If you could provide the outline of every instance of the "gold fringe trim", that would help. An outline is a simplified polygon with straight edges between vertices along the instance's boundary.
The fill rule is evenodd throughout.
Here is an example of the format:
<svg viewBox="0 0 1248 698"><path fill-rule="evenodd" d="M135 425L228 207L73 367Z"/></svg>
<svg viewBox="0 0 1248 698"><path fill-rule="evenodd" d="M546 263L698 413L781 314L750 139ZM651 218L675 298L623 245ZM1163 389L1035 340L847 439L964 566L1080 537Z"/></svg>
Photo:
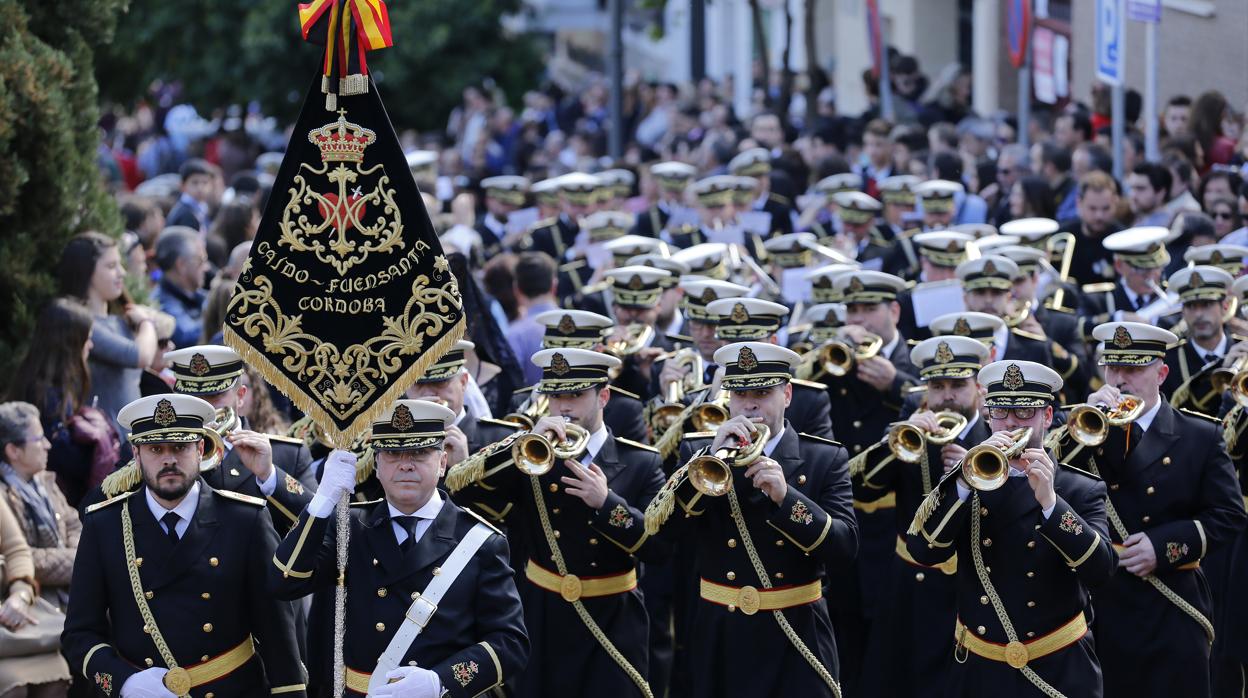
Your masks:
<svg viewBox="0 0 1248 698"><path fill-rule="evenodd" d="M867 457L874 449L868 449L853 457L848 463L849 474L851 478L861 476L865 473Z"/></svg>
<svg viewBox="0 0 1248 698"><path fill-rule="evenodd" d="M940 495L939 485L926 495L918 507L907 531L907 535L916 535L920 533L925 525L937 508L939 504Z"/></svg>
<svg viewBox="0 0 1248 698"><path fill-rule="evenodd" d="M675 471L644 510L644 524L647 535L656 535L664 523L669 519L675 508L676 491L687 478L688 470L688 463Z"/></svg>
<svg viewBox="0 0 1248 698"><path fill-rule="evenodd" d="M659 452L662 459L665 460L675 453L679 446L684 430L684 426L687 416L691 411L691 407L686 407L671 427L664 432L654 446Z"/></svg>
<svg viewBox="0 0 1248 698"><path fill-rule="evenodd" d="M371 428L372 424L419 378L463 337L466 328L461 297L459 310L461 317L445 335L430 347L424 348L421 355L412 367L395 377L390 387L375 397L371 405L357 414L346 429L339 430L329 414L304 388L279 370L269 356L259 351L238 334L233 327L226 325L223 332L225 344L236 351L248 365L260 372L263 378L291 400L293 404L322 428L332 448L345 447Z"/></svg>
<svg viewBox="0 0 1248 698"><path fill-rule="evenodd" d="M469 485L480 481L485 473L486 448L450 468L445 477L445 485L448 492L453 494L458 492Z"/></svg>
<svg viewBox="0 0 1248 698"><path fill-rule="evenodd" d="M373 474L375 469L375 453L371 446L367 446L361 458L357 461L356 470L356 476L355 481L357 485L362 484L368 480Z"/></svg>
<svg viewBox="0 0 1248 698"><path fill-rule="evenodd" d="M141 483L141 474L136 460L132 460L106 477L101 484L101 489L106 498L111 499L135 488Z"/></svg>

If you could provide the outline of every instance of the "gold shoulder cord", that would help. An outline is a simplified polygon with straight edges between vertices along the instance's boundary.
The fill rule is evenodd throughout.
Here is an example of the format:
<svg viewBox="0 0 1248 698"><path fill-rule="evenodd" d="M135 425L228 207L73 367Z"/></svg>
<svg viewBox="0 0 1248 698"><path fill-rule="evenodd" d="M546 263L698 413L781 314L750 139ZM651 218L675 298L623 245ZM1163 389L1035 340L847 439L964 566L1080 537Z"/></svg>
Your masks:
<svg viewBox="0 0 1248 698"><path fill-rule="evenodd" d="M980 516L971 514L971 548L973 565L979 580L984 589L1003 628L1009 641L1005 649L1008 664L1017 669L1040 691L1051 698L1064 698L1064 695L1048 683L1026 664L1027 658L1027 649L1020 641L1000 597L990 579L982 557L982 552L976 542L981 539L980 534L981 529ZM980 501L978 492L973 493L972 512L980 511ZM957 644L961 645L960 637Z"/></svg>
<svg viewBox="0 0 1248 698"><path fill-rule="evenodd" d="M190 678L186 671L180 668L157 625L143 592L136 559L132 524L128 509L130 502L124 502L121 508L121 517L126 567L133 595L144 624L169 672L166 676L165 686L180 696L186 696L190 688Z"/></svg>
<svg viewBox="0 0 1248 698"><path fill-rule="evenodd" d="M569 599L569 594L565 593L564 598L569 600L580 618L595 639L638 687L645 698L654 698L646 680L620 652L585 608L579 598ZM549 546L558 572L564 579L563 586L565 590L575 596L579 596L580 585L577 577L568 575L567 568L550 522L538 476L530 476L535 503L544 535Z"/></svg>
<svg viewBox="0 0 1248 698"><path fill-rule="evenodd" d="M1211 646L1214 640L1215 632L1212 623L1201 612L1154 575L1150 574L1142 578L1152 586L1163 596L1196 622L1204 631ZM1107 517L1120 539L1124 540L1130 535L1109 498L1107 496L1105 504ZM1090 472L1100 477L1100 473L1093 458L1088 463Z"/></svg>
<svg viewBox="0 0 1248 698"><path fill-rule="evenodd" d="M781 610L771 611L781 629L794 647L810 665L818 675L830 688L835 698L841 698L840 686L828 670L796 633ZM728 487L728 496L732 517L752 565L764 589L771 589L773 586L758 554L744 520L734 487Z"/></svg>

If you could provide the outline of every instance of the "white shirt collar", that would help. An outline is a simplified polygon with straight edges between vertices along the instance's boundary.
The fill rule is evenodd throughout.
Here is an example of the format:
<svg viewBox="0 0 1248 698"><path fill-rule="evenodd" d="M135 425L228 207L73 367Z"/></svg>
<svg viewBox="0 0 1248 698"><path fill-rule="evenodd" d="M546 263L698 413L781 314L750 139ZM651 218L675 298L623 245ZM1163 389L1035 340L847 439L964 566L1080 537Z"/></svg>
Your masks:
<svg viewBox="0 0 1248 698"><path fill-rule="evenodd" d="M458 426L465 420L467 416L466 412L466 408L462 407L459 413L452 423L453 426Z"/></svg>
<svg viewBox="0 0 1248 698"><path fill-rule="evenodd" d="M1132 304L1138 306L1141 295L1136 293L1130 289L1126 282L1123 280L1120 284L1125 294Z"/></svg>
<svg viewBox="0 0 1248 698"><path fill-rule="evenodd" d="M994 332L993 339L994 344L997 350L997 353L994 360L1004 360L1010 337L1010 330L1007 324Z"/></svg>
<svg viewBox="0 0 1248 698"><path fill-rule="evenodd" d="M772 436L764 446L764 453L769 459L787 430L783 425L780 430L773 436Z"/></svg>
<svg viewBox="0 0 1248 698"><path fill-rule="evenodd" d="M488 229L501 237L505 232L505 225L500 221L491 213L487 213L484 219L484 224Z"/></svg>
<svg viewBox="0 0 1248 698"><path fill-rule="evenodd" d="M184 524L188 524L197 510L200 488L200 483L197 479L191 489L178 505L171 510L166 508L156 500L150 489L144 488L146 501L150 511L159 523L170 510L180 517L178 524L178 532L180 536L185 530Z"/></svg>
<svg viewBox="0 0 1248 698"><path fill-rule="evenodd" d="M438 491L435 488L428 501L415 512L409 515L419 518L431 520L437 517L444 503ZM391 503L387 501L388 510L391 518L402 516L409 516L399 510Z"/></svg>
<svg viewBox="0 0 1248 698"><path fill-rule="evenodd" d="M894 335L893 339L882 347L878 355L888 361L901 340L901 334L894 329Z"/></svg>
<svg viewBox="0 0 1248 698"><path fill-rule="evenodd" d="M1215 348L1210 352L1192 341L1192 345L1198 355L1203 359L1207 354L1212 353L1219 357L1224 357L1228 349L1228 341L1227 334L1223 332L1219 342Z"/></svg>
<svg viewBox="0 0 1248 698"><path fill-rule="evenodd" d="M589 462L596 458L608 438L608 430L603 422L596 431L591 434L585 452Z"/></svg>
<svg viewBox="0 0 1248 698"><path fill-rule="evenodd" d="M966 427L959 433L958 438L959 441L964 441L968 435L980 419L980 416L978 410L973 417L968 421Z"/></svg>
<svg viewBox="0 0 1248 698"><path fill-rule="evenodd" d="M1150 427L1156 416L1160 408L1163 401L1159 398L1153 407L1140 416L1134 423L1139 426L1139 428L1146 432Z"/></svg>
<svg viewBox="0 0 1248 698"><path fill-rule="evenodd" d="M678 332L683 326L683 316L678 308L674 313L671 321L665 330L665 333L670 335L674 334L678 334Z"/></svg>

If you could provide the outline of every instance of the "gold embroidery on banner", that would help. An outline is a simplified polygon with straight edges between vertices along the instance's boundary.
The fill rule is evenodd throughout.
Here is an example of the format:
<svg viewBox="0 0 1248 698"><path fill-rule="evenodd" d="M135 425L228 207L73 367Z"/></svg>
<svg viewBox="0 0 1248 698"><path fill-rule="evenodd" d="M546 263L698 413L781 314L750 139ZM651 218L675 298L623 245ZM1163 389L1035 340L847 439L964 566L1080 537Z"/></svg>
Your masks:
<svg viewBox="0 0 1248 698"><path fill-rule="evenodd" d="M161 399L157 404L153 417L154 421L158 426L165 427L173 424L177 418L176 412L171 402L166 399Z"/></svg>
<svg viewBox="0 0 1248 698"><path fill-rule="evenodd" d="M302 330L302 315L287 315L273 297L273 283L265 276L256 276L254 288L236 290L227 311L230 327L241 335L260 340L268 357L296 380L304 384L323 409L336 419L344 419L379 391L387 388L403 367L401 357L418 356L427 350L426 341L447 332L448 318L458 318L462 307L456 280L445 257L438 255L434 261L435 276L444 277L434 282L427 274L416 275L412 283L411 297L400 315L384 317L382 333L360 344L354 344L342 349Z"/></svg>
<svg viewBox="0 0 1248 698"><path fill-rule="evenodd" d="M347 121L345 110L338 110L339 120L309 132L308 138L321 152L322 164L318 169L301 162L281 218L278 245L287 245L295 252L313 252L321 262L331 265L343 277L354 266L364 261L373 253L386 253L404 247L403 234L404 226L393 188L382 164L365 168L362 163L364 150L376 140L376 134L368 129ZM309 176L324 177L330 191L318 191L308 180ZM377 175L370 191L364 191L360 180ZM367 219L370 205L377 213L370 225Z"/></svg>

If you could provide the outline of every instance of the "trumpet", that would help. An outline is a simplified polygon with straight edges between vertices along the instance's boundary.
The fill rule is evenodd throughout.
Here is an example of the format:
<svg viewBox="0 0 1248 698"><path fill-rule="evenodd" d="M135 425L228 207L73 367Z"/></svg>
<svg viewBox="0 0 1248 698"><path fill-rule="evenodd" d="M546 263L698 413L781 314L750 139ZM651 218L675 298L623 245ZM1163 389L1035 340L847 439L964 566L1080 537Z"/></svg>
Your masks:
<svg viewBox="0 0 1248 698"><path fill-rule="evenodd" d="M649 343L654 334L653 328L648 325L636 323L626 326L624 337L607 343L605 352L621 359L626 356L635 354Z"/></svg>
<svg viewBox="0 0 1248 698"><path fill-rule="evenodd" d="M1031 438L1032 430L1029 426L1008 433L1014 444L1004 450L990 444L982 443L972 448L967 452L960 465L961 476L970 487L979 491L990 491L1000 488L1009 476L1008 469L1009 461L1015 458L1025 450Z"/></svg>
<svg viewBox="0 0 1248 698"><path fill-rule="evenodd" d="M727 392L721 389L720 394L713 400L709 400L695 405L690 420L695 431L714 431L729 418L727 406Z"/></svg>
<svg viewBox="0 0 1248 698"><path fill-rule="evenodd" d="M1086 447L1098 446L1106 440L1110 427L1122 427L1138 419L1144 410L1144 403L1141 398L1124 393L1116 406L1082 404L1071 408L1068 421L1068 431L1073 439Z"/></svg>
<svg viewBox="0 0 1248 698"><path fill-rule="evenodd" d="M757 429L751 441L736 447L722 447L712 455L707 453L694 456L688 464L688 478L694 488L703 495L715 497L725 495L732 486L731 467L743 467L751 465L762 455L763 449L769 438L769 429L764 425L757 425Z"/></svg>
<svg viewBox="0 0 1248 698"><path fill-rule="evenodd" d="M1065 298L1065 289L1064 284L1068 281L1077 239L1073 233L1067 232L1061 232L1049 236L1045 243L1046 253L1046 265L1052 270L1051 261L1057 254L1060 246L1060 269L1056 270L1056 290L1047 307L1061 309Z"/></svg>
<svg viewBox="0 0 1248 698"><path fill-rule="evenodd" d="M532 429L537 420L546 415L548 408L548 398L545 394L539 393L525 402L519 411L505 415L501 421L509 421L520 425L527 429Z"/></svg>
<svg viewBox="0 0 1248 698"><path fill-rule="evenodd" d="M889 429L887 441L890 450L898 460L907 463L919 463L928 442L940 446L952 443L965 428L967 424L967 418L959 413L944 410L935 415L940 426L938 431L929 431L905 422L895 424Z"/></svg>
<svg viewBox="0 0 1248 698"><path fill-rule="evenodd" d="M214 419L209 428L204 430L204 439L205 443L204 452L200 465L200 472L210 471L220 465L226 454L224 438L240 425L240 420L235 410L229 406L215 409Z"/></svg>
<svg viewBox="0 0 1248 698"><path fill-rule="evenodd" d="M656 432L663 432L672 427L684 412L685 408L683 402L687 393L699 388L702 382L704 366L701 354L694 348L683 348L674 353L668 360L675 365L685 367L687 371L682 378L669 384L667 388L666 401L655 408L651 417Z"/></svg>
<svg viewBox="0 0 1248 698"><path fill-rule="evenodd" d="M1229 367L1221 367L1213 371L1210 377L1213 389L1218 393L1224 392L1228 389L1232 391L1232 395L1236 403L1248 408L1248 365L1248 361L1242 356Z"/></svg>
<svg viewBox="0 0 1248 698"><path fill-rule="evenodd" d="M516 467L525 474L539 476L549 472L556 460L577 459L583 455L587 447L590 435L588 431L576 424L569 423L564 426L568 437L565 441L553 442L546 434L530 433L520 435L511 446L511 454Z"/></svg>
<svg viewBox="0 0 1248 698"><path fill-rule="evenodd" d="M795 376L800 379L814 380L825 375L836 377L842 377L852 372L859 363L877 355L883 346L883 339L877 335L868 333L864 339L855 345L839 340L833 340L803 355L801 361L795 370Z"/></svg>
<svg viewBox="0 0 1248 698"><path fill-rule="evenodd" d="M1029 299L1019 305L1017 300L1012 301L1010 305L1011 309L1005 319L1007 326L1011 328L1017 328L1028 318L1031 313L1033 305L1033 301Z"/></svg>

